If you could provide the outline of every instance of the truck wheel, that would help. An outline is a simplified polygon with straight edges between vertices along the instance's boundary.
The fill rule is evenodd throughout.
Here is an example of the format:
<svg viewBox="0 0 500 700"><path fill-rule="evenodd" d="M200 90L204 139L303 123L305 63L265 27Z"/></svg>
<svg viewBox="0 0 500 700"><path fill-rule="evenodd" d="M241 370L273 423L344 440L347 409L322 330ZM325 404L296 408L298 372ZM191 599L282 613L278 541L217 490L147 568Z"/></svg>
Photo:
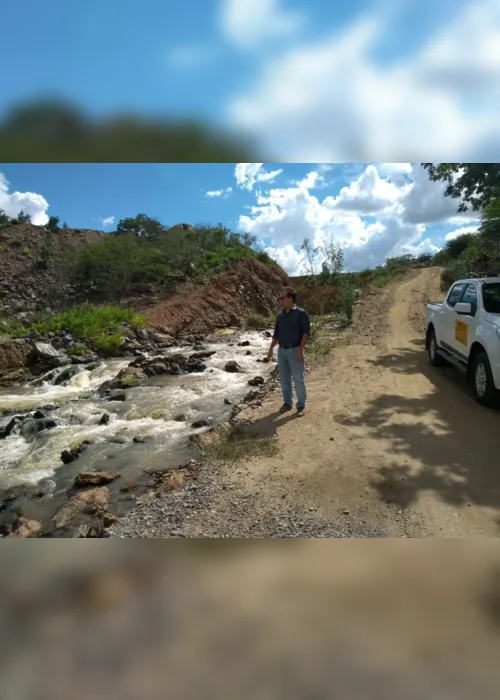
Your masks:
<svg viewBox="0 0 500 700"><path fill-rule="evenodd" d="M445 365L445 360L439 355L437 351L438 349L435 331L431 329L428 334L427 342L427 346L429 361L432 366L437 367Z"/></svg>
<svg viewBox="0 0 500 700"><path fill-rule="evenodd" d="M478 353L473 360L471 376L472 388L476 401L482 405L490 407L495 407L499 403L500 393L495 389L491 368L488 357L486 353Z"/></svg>

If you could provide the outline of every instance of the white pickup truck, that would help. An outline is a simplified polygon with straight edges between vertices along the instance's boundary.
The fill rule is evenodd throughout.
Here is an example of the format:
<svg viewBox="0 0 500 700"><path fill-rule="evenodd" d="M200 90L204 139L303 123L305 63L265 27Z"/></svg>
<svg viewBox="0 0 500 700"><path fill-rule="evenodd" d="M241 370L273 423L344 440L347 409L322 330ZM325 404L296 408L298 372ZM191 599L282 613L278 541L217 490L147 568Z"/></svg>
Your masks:
<svg viewBox="0 0 500 700"><path fill-rule="evenodd" d="M494 278L458 280L449 289L444 302L427 304L426 345L430 362L434 367L450 363L467 373L476 401L487 406L494 406L500 402L500 277Z"/></svg>

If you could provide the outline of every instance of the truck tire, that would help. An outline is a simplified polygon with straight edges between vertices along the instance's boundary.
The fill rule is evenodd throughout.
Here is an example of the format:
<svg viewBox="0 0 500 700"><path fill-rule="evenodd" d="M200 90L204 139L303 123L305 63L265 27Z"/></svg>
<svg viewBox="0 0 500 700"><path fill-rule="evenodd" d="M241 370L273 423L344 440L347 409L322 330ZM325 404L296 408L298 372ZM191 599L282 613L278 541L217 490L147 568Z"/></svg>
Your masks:
<svg viewBox="0 0 500 700"><path fill-rule="evenodd" d="M494 385L492 372L487 353L481 352L474 357L471 370L471 381L473 394L477 402L484 406L490 407L494 407L499 404L500 394Z"/></svg>
<svg viewBox="0 0 500 700"><path fill-rule="evenodd" d="M432 328L428 333L427 342L428 357L431 365L435 367L439 367L445 365L445 360L439 355L437 351L438 347L435 332Z"/></svg>

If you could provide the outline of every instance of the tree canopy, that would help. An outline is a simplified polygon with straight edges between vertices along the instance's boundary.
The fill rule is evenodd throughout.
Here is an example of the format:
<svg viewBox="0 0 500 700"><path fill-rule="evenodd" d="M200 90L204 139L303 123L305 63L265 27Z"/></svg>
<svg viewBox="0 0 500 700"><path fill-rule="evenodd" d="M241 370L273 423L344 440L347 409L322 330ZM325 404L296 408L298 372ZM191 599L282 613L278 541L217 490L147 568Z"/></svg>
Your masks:
<svg viewBox="0 0 500 700"><path fill-rule="evenodd" d="M423 163L421 164L427 171L430 179L436 182L440 181L446 183L445 196L462 200L457 209L458 212L463 212L468 210L481 211L500 195L500 163Z"/></svg>

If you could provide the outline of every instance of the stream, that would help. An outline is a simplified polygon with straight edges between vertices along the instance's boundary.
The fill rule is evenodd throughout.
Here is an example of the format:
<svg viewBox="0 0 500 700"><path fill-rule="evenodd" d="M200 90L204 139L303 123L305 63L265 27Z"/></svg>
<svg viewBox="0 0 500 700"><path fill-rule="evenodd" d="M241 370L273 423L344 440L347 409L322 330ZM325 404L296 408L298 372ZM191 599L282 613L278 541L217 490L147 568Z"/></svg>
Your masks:
<svg viewBox="0 0 500 700"><path fill-rule="evenodd" d="M92 371L83 369L64 385L53 385L54 378L34 384L0 390L1 428L8 424L13 415L39 409L56 421L58 426L27 438L13 432L0 442L0 492L13 487L40 485L43 489L43 498L30 500L25 516L41 520L49 514L51 497L66 491L71 487L77 472L89 470L120 472L121 476L109 489L117 495L126 481L139 479L149 470L174 469L189 460L194 450L190 437L208 428L192 429L192 423L201 419L208 419L215 424L229 419L233 404L240 402L250 389L247 381L256 376L268 378L273 365L256 362L267 354L269 339L265 333L226 330L212 336L202 345L216 353L207 360L205 372L175 376L167 375L148 378L144 385L127 389L125 402L110 402L99 397L96 392L102 383L115 377L120 370L128 366L133 358L110 359ZM84 441L93 441L88 449L72 463L64 465L61 459L61 452ZM191 345L155 353L163 356L180 352L187 355L194 352ZM239 373L226 372L224 368L228 360L236 360L242 369ZM104 413L109 414L109 423L102 425L100 421ZM144 443L133 442L134 438L148 438ZM249 341L249 346L237 346L240 341Z"/></svg>

